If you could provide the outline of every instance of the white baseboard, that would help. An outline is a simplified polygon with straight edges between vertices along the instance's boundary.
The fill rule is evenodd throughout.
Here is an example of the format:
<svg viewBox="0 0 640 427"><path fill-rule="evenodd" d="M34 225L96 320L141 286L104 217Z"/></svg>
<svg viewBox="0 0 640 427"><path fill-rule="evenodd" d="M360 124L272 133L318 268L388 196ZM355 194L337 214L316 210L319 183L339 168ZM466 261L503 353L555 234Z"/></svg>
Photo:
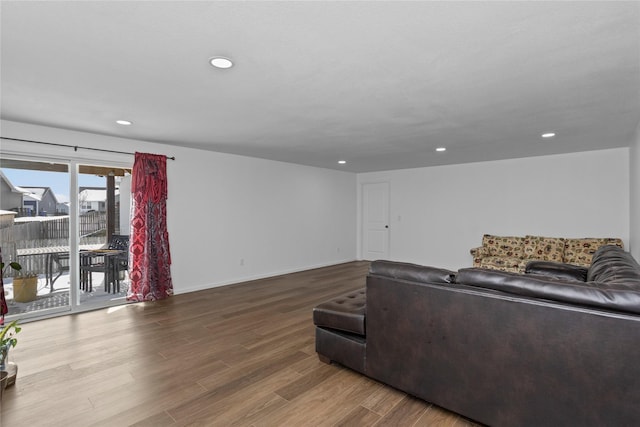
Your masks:
<svg viewBox="0 0 640 427"><path fill-rule="evenodd" d="M174 290L176 295L204 290L218 287L225 286L256 280L262 279L309 270L337 265L345 263L359 261L354 258L352 259L346 259L333 262L313 265L303 267L270 272L269 273L240 277L241 278L226 281L209 283L198 286L186 287L182 287L178 290Z"/></svg>

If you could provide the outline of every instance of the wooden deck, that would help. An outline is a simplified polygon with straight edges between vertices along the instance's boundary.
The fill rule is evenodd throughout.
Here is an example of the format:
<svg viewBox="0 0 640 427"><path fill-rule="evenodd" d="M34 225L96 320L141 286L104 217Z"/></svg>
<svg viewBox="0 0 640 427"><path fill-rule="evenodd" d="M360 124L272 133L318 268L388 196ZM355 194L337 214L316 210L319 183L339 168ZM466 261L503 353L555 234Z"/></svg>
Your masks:
<svg viewBox="0 0 640 427"><path fill-rule="evenodd" d="M11 350L10 359L19 365L17 384L4 392L0 425L13 426L229 426L233 425L248 426L466 426L474 424L458 416L386 386L340 366L320 363L314 349L314 329L311 316L313 306L332 297L363 286L368 262L355 262L176 296L162 302L134 304L23 324L17 348Z"/></svg>

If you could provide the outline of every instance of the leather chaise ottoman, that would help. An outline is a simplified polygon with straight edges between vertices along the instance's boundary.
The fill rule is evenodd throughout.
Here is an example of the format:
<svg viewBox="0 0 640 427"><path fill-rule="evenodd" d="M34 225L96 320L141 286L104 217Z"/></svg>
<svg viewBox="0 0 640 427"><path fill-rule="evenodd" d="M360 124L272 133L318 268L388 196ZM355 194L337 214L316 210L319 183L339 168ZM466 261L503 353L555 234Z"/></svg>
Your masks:
<svg viewBox="0 0 640 427"><path fill-rule="evenodd" d="M365 289L361 289L340 296L316 306L313 310L313 320L316 327L316 350L324 362L329 363L333 361L364 374L366 342L365 315L366 298Z"/></svg>

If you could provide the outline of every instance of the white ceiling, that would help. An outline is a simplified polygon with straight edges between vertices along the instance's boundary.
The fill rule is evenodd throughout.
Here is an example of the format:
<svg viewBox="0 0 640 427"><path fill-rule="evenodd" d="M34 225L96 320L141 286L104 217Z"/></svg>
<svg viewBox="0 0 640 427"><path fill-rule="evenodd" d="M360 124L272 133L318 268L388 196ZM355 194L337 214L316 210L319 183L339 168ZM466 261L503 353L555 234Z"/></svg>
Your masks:
<svg viewBox="0 0 640 427"><path fill-rule="evenodd" d="M319 2L109 1L1 1L1 115L2 119L358 172L513 158L628 146L640 119L640 2L405 2L393 1ZM232 58L236 65L228 70L212 69L207 60L215 54ZM543 141L540 133L556 131L557 137ZM117 118L135 122L127 128L115 124ZM440 146L448 147L444 154L433 151Z"/></svg>

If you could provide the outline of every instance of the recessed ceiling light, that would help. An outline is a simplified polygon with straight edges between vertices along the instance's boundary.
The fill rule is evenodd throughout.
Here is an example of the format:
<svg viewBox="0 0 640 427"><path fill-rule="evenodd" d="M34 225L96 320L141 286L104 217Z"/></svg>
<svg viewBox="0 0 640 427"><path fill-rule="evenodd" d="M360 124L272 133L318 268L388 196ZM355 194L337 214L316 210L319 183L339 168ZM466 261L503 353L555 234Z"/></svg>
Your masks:
<svg viewBox="0 0 640 427"><path fill-rule="evenodd" d="M437 153L438 152L442 152L446 151L446 148L444 147L440 147L436 148Z"/></svg>
<svg viewBox="0 0 640 427"><path fill-rule="evenodd" d="M338 163L341 164L346 164L346 160L339 160Z"/></svg>
<svg viewBox="0 0 640 427"><path fill-rule="evenodd" d="M556 134L552 132L548 132L550 133L545 133L540 136L543 138L551 138L555 136L556 136Z"/></svg>
<svg viewBox="0 0 640 427"><path fill-rule="evenodd" d="M225 69L231 68L233 66L233 62L229 59L224 57L214 57L209 60L209 61L212 66L216 68Z"/></svg>
<svg viewBox="0 0 640 427"><path fill-rule="evenodd" d="M127 120L117 120L116 123L122 125L127 126L132 125L132 122Z"/></svg>

